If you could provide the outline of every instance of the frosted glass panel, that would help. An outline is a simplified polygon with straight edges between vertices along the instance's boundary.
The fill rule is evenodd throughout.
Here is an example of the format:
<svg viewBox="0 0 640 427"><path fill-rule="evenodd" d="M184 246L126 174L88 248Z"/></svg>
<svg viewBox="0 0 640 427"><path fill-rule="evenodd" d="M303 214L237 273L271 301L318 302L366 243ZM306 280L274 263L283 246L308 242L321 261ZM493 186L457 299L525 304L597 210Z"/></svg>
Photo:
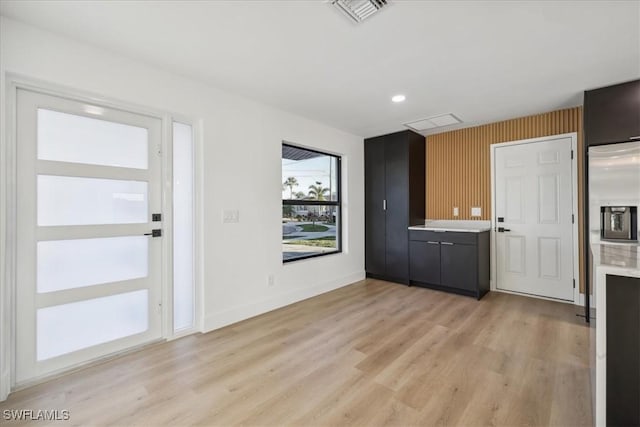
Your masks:
<svg viewBox="0 0 640 427"><path fill-rule="evenodd" d="M38 175L38 209L38 226L68 225L111 224L136 223L148 223L148 210L147 182L133 181L44 175Z"/></svg>
<svg viewBox="0 0 640 427"><path fill-rule="evenodd" d="M178 123L173 124L173 166L174 180L173 184L174 194L173 210L174 230L174 330L184 329L193 326L194 312L194 296L193 241L194 230L193 219L193 155L192 132L191 126Z"/></svg>
<svg viewBox="0 0 640 427"><path fill-rule="evenodd" d="M38 159L133 168L148 169L148 131L144 128L44 109L38 109L37 135Z"/></svg>
<svg viewBox="0 0 640 427"><path fill-rule="evenodd" d="M37 292L42 293L145 277L148 275L148 252L149 238L144 236L117 237L50 241L41 241L37 243Z"/></svg>
<svg viewBox="0 0 640 427"><path fill-rule="evenodd" d="M92 346L143 332L148 329L148 289L44 308L37 310L37 360L44 360Z"/></svg>

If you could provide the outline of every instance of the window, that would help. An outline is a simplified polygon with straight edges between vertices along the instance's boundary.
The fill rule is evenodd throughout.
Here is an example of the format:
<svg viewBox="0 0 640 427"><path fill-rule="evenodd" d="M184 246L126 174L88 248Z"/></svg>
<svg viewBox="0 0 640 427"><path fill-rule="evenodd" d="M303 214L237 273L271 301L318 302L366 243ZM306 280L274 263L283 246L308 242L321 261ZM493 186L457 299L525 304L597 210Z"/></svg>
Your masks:
<svg viewBox="0 0 640 427"><path fill-rule="evenodd" d="M340 186L341 160L339 156L302 148L282 143L282 243L283 263L301 259L341 252L341 190Z"/></svg>
<svg viewBox="0 0 640 427"><path fill-rule="evenodd" d="M174 332L188 330L194 326L195 297L194 276L194 168L193 161L194 157L193 134L191 125L173 122L173 262L173 286L174 298L173 302Z"/></svg>

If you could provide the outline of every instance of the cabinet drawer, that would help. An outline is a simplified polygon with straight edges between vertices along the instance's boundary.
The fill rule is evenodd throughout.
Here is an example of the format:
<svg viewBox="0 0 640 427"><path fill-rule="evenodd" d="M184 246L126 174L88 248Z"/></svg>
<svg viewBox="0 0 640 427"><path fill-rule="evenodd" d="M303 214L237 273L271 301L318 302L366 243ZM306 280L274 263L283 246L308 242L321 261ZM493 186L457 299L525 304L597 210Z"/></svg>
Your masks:
<svg viewBox="0 0 640 427"><path fill-rule="evenodd" d="M458 244L477 245L477 237L478 233L468 232L446 232L444 233L436 233L442 235L440 241Z"/></svg>
<svg viewBox="0 0 640 427"><path fill-rule="evenodd" d="M458 232L444 231L440 232L425 230L409 230L409 239L415 241L424 241L445 242L462 244L477 245L477 233L467 232Z"/></svg>
<svg viewBox="0 0 640 427"><path fill-rule="evenodd" d="M447 234L446 232L440 232L416 230L409 230L409 240L418 241L425 241L423 242L429 241L440 242L443 236Z"/></svg>

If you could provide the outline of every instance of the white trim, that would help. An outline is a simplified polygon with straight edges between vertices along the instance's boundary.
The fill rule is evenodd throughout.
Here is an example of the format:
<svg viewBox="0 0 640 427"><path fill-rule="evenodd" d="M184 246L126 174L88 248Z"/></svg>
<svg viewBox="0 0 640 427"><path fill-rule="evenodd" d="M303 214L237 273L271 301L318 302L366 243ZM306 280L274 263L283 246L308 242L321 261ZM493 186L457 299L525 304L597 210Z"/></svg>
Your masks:
<svg viewBox="0 0 640 427"><path fill-rule="evenodd" d="M173 169L172 154L173 140L172 121L170 115L164 114L162 118L162 150L161 165L162 170L161 181L161 211L162 215L161 228L163 230L162 249L162 283L161 287L162 299L162 338L173 337L173 264L172 260L173 254L173 231L172 227L173 221Z"/></svg>
<svg viewBox="0 0 640 427"><path fill-rule="evenodd" d="M519 296L532 298L549 301L565 303L566 304L573 304L573 302L569 300L565 300L557 298L547 297L539 295L507 290L503 289L492 289L492 291L497 292Z"/></svg>
<svg viewBox="0 0 640 427"><path fill-rule="evenodd" d="M492 231L491 236L491 291L502 292L567 303L571 301L561 299L551 298L536 295L512 292L497 288L496 232L496 224L495 215L496 211L495 188L495 150L501 147L542 142L558 139L567 138L571 138L571 148L574 154L571 162L572 168L572 206L575 219L572 225L573 243L573 274L575 281L575 286L573 294L573 304L580 305L580 295L579 291L580 287L579 260L579 222L577 156L577 132L561 134L493 144L492 143L490 149L491 177L491 207L492 217L490 218Z"/></svg>
<svg viewBox="0 0 640 427"><path fill-rule="evenodd" d="M0 135L0 273L0 401L6 400L10 391L13 381L14 364L12 348L12 344L15 340L13 324L14 315L14 290L11 284L15 283L16 225L15 199L16 194L15 139L15 91L10 90L11 86L6 73L2 72L0 76L0 99L5 99L5 105L0 107L5 107L5 113L0 115L0 129L5 129Z"/></svg>
<svg viewBox="0 0 640 427"><path fill-rule="evenodd" d="M582 306L584 307L585 303L585 294L583 293L579 293L579 296L577 305ZM595 293L591 296L590 301L590 307L593 309L597 308L596 307L596 302L594 297Z"/></svg>
<svg viewBox="0 0 640 427"><path fill-rule="evenodd" d="M173 122L190 126L192 131L193 157L193 223L194 227L193 234L193 262L194 294L194 317L192 327L178 330L174 330L173 314L169 318L171 322L167 321L168 340L172 340L195 333L203 331L202 313L204 313L203 291L204 257L203 241L202 237L204 228L204 215L199 206L204 206L202 150L201 128L202 124L201 120L196 121L181 115L174 114L169 117L168 124L171 141L171 155L166 157L173 159ZM169 290L168 300L173 301L173 263L169 275L172 285ZM165 221L173 221L173 208L172 203L164 212L171 212ZM171 245L168 249L170 254L173 255L173 228L171 234ZM173 188L173 178L167 185ZM173 302L168 309L172 314ZM173 162L169 162L173 171Z"/></svg>
<svg viewBox="0 0 640 427"><path fill-rule="evenodd" d="M117 100L90 92L33 78L19 74L8 72L6 73L7 84L12 87L19 88L75 101L90 103L96 103L108 108L143 115L162 120L168 113L164 111L150 108L125 101Z"/></svg>
<svg viewBox="0 0 640 427"><path fill-rule="evenodd" d="M203 140L204 132L204 127L203 120L200 119L193 123L194 153L194 195L195 199L194 212L195 217L194 226L194 231L195 235L194 240L195 249L194 254L195 269L194 274L196 290L195 297L196 302L195 307L195 323L194 327L201 332L205 332L205 269L204 271L205 260L204 217L205 219L204 186L204 144Z"/></svg>
<svg viewBox="0 0 640 427"><path fill-rule="evenodd" d="M170 131L173 120L193 125L194 135L194 149L196 161L194 165L195 217L195 238L196 244L194 255L196 266L195 319L194 328L174 334L172 317L167 315L170 301L166 299L172 288L172 276L167 274L168 270L165 266L172 266L171 233L166 232L167 238L163 239L162 248L163 339L172 339L203 330L204 296L203 242L201 237L203 229L203 190L202 121L176 114L106 97L93 93L6 71L0 73L0 98L5 101L0 107L0 112L5 106L5 113L0 115L0 141L0 323L0 402L6 399L15 385L15 313L16 235L16 193L17 189L16 170L16 95L19 88L76 101L99 104L106 107L160 119L163 123L162 142L163 157L162 162L162 207L164 212L170 212L172 187L165 184L172 182L170 152L171 141L167 136L167 126ZM163 219L163 228L171 227L170 219L171 215L167 213ZM171 328L165 328L169 320ZM123 351L110 356L127 353Z"/></svg>
<svg viewBox="0 0 640 427"><path fill-rule="evenodd" d="M340 288L365 279L365 271L358 271L343 277L326 282L310 288L301 289L267 298L260 301L231 308L222 312L215 313L206 317L205 322L205 328L204 332L208 332L273 310Z"/></svg>

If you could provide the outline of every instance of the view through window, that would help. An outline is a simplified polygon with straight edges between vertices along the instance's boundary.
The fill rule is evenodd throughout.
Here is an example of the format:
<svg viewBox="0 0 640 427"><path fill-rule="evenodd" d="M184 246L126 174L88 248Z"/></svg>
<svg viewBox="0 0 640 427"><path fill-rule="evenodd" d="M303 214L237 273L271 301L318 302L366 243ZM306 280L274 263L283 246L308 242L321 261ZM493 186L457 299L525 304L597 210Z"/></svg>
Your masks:
<svg viewBox="0 0 640 427"><path fill-rule="evenodd" d="M285 262L333 253L341 252L340 183L341 158L338 156L298 147L283 143L282 148L282 211L283 261Z"/></svg>

